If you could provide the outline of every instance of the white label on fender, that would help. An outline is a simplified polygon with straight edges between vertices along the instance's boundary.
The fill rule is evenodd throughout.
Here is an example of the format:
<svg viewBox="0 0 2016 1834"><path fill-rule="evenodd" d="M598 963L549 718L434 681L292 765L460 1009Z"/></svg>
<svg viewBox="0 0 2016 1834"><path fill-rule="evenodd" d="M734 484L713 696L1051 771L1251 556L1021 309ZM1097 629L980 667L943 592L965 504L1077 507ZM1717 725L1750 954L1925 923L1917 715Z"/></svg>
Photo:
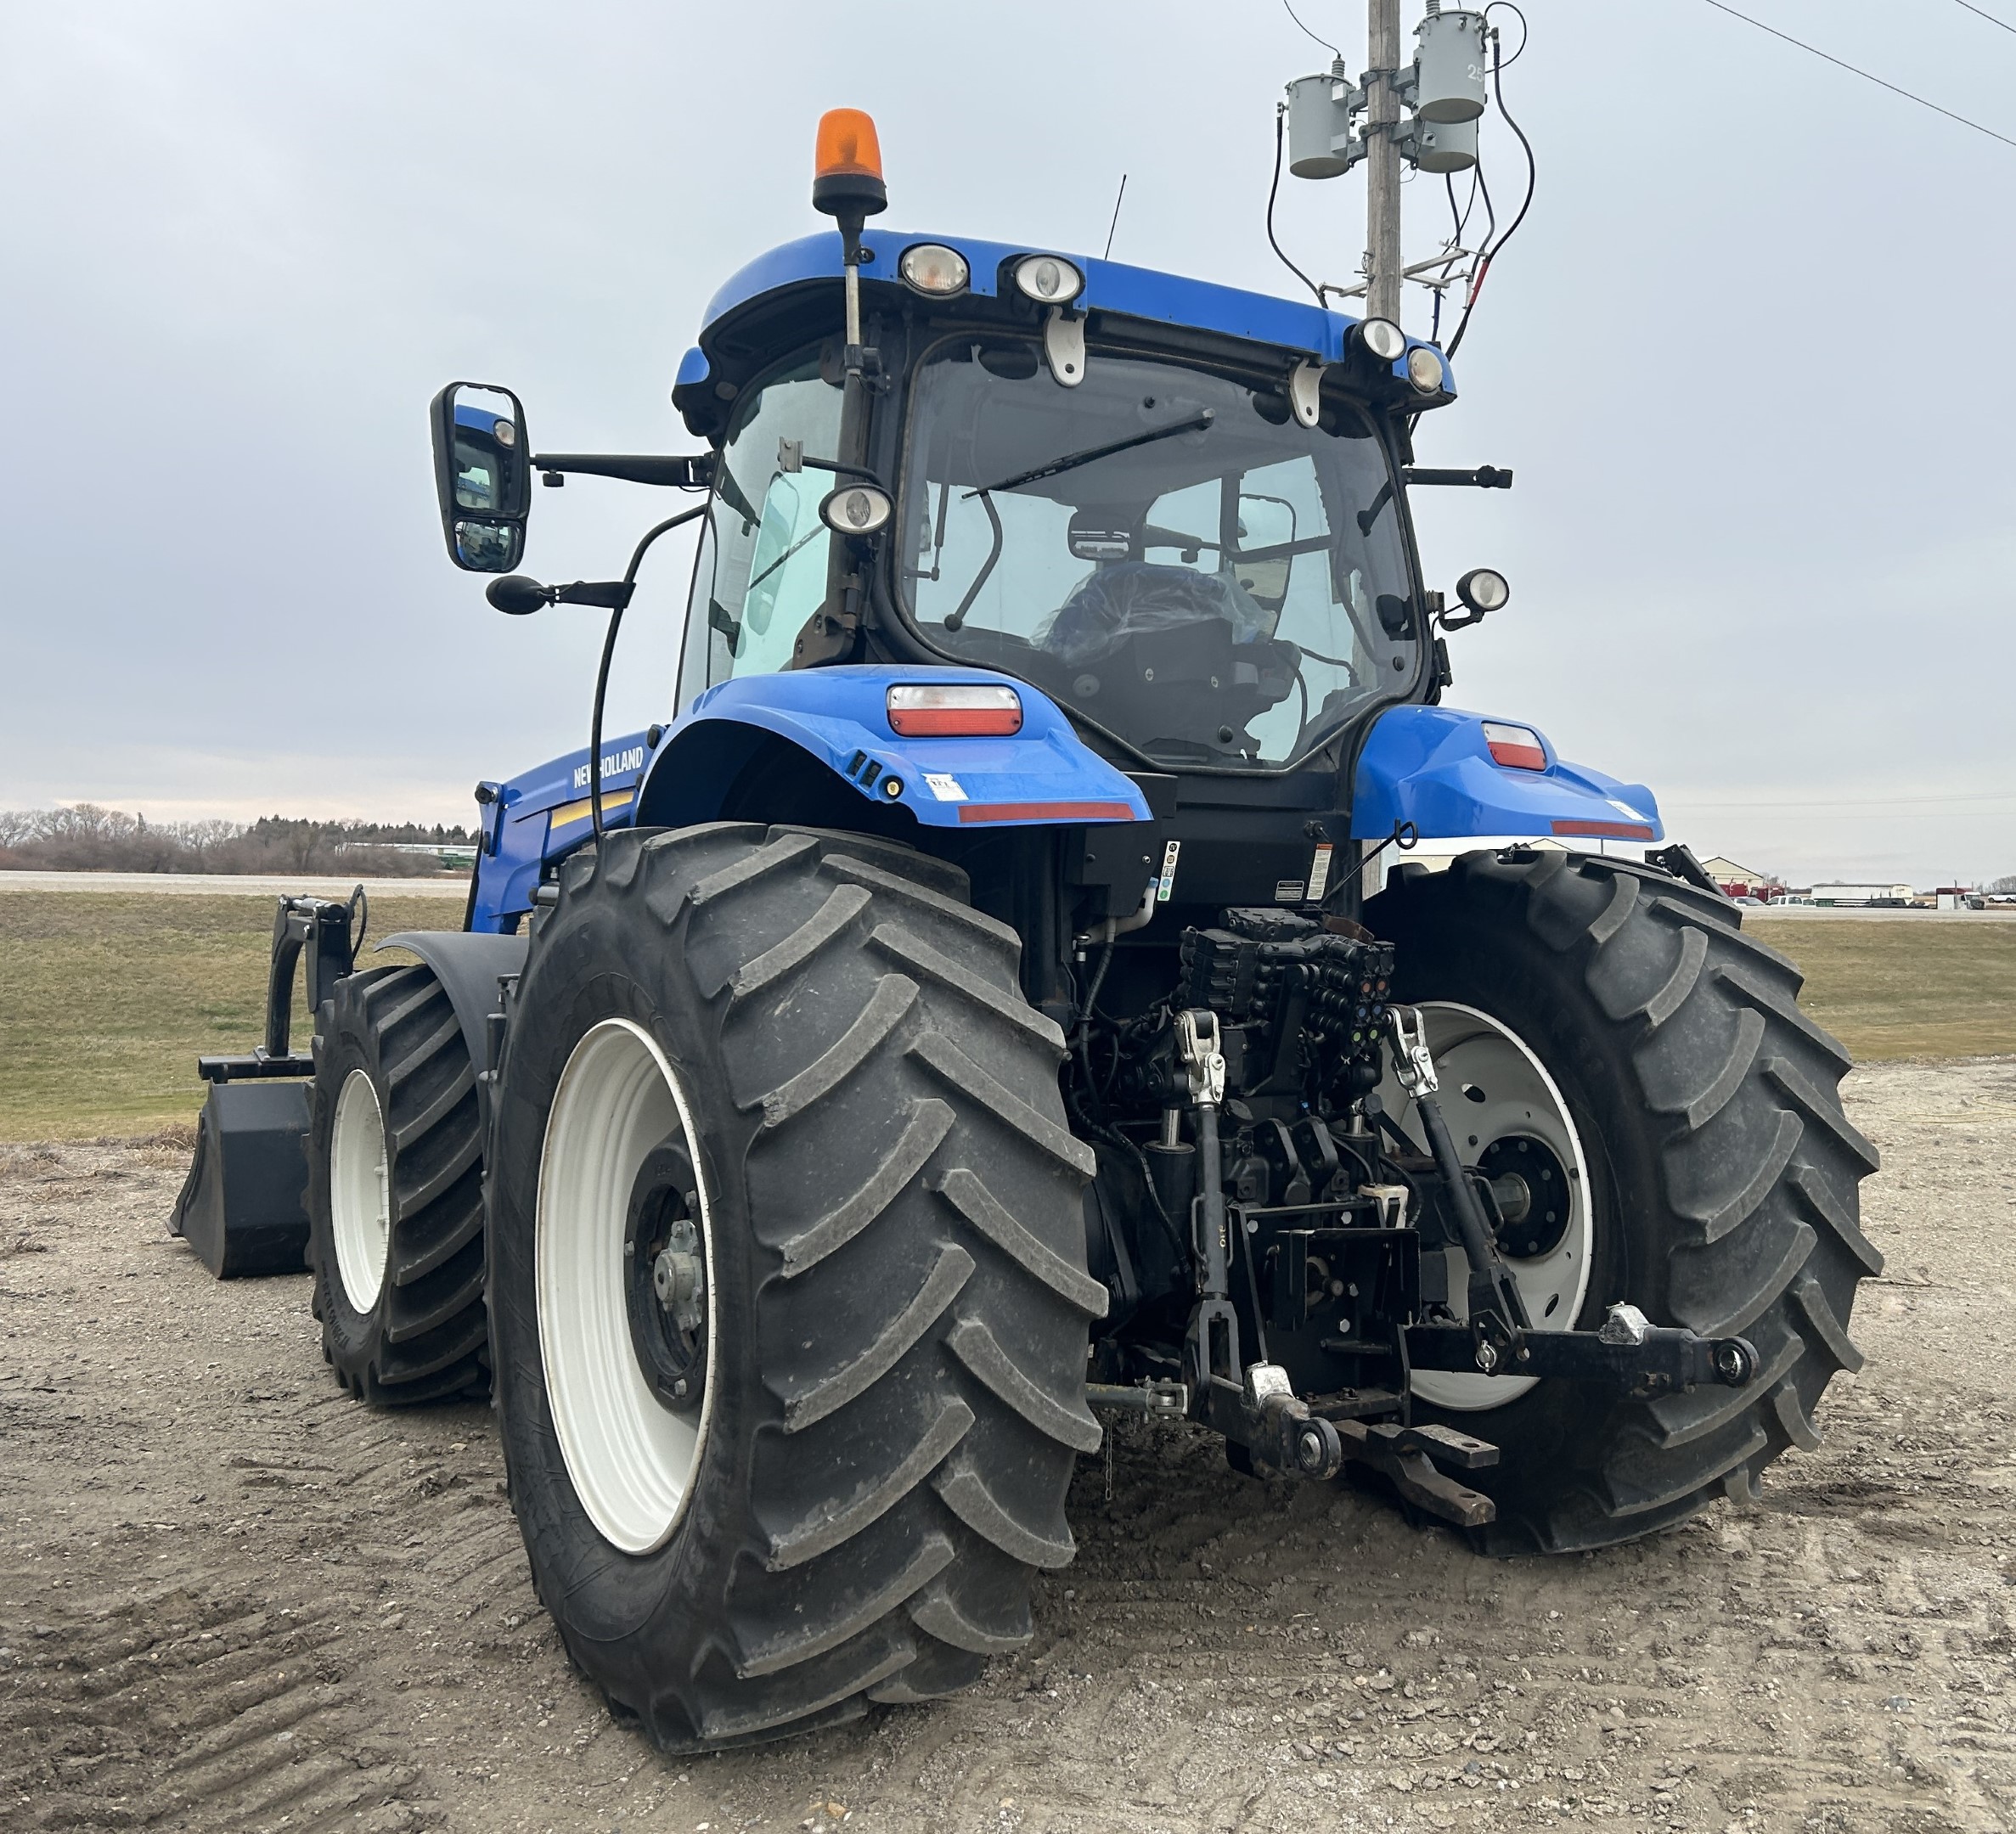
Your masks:
<svg viewBox="0 0 2016 1834"><path fill-rule="evenodd" d="M949 774L926 773L925 782L938 799L943 802L956 802L967 801L966 793L956 778Z"/></svg>
<svg viewBox="0 0 2016 1834"><path fill-rule="evenodd" d="M1332 844L1325 843L1315 847L1307 882L1306 902L1320 903L1324 895L1331 867L1333 848Z"/></svg>
<svg viewBox="0 0 2016 1834"><path fill-rule="evenodd" d="M1157 892L1157 902L1166 903L1170 899L1180 847L1180 841L1172 840L1166 844Z"/></svg>

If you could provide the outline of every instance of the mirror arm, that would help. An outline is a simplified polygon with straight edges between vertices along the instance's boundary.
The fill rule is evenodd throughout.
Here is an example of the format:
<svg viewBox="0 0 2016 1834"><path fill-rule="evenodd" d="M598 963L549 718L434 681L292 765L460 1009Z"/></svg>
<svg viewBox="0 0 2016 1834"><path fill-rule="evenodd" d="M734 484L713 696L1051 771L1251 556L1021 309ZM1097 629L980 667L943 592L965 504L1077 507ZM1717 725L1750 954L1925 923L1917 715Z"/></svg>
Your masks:
<svg viewBox="0 0 2016 1834"><path fill-rule="evenodd" d="M802 468L820 470L839 475L857 477L871 483L888 495L893 494L876 472L871 469L836 461L801 456L799 462Z"/></svg>
<svg viewBox="0 0 2016 1834"><path fill-rule="evenodd" d="M1403 468L1403 476L1407 485L1467 487L1488 489L1510 489L1513 481L1512 471L1484 464L1473 470L1432 468L1409 466Z"/></svg>
<svg viewBox="0 0 2016 1834"><path fill-rule="evenodd" d="M551 588L552 603L598 607L620 610L626 608L634 592L634 582L627 580L616 582L577 582Z"/></svg>
<svg viewBox="0 0 2016 1834"><path fill-rule="evenodd" d="M532 460L532 468L548 475L549 482L566 474L601 476L659 487L704 489L712 482L715 455L711 452L689 455L538 453Z"/></svg>

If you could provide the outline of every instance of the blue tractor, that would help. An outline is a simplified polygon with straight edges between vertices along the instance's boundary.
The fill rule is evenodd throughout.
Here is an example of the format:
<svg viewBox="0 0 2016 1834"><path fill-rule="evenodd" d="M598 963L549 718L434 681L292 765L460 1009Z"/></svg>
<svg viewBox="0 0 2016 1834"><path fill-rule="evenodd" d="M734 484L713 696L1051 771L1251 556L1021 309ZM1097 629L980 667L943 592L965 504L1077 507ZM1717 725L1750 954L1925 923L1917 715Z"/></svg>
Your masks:
<svg viewBox="0 0 2016 1834"><path fill-rule="evenodd" d="M1505 582L1480 569L1447 601L1424 582L1408 515L1411 485L1482 479L1413 467L1414 424L1455 398L1444 354L1392 323L1045 249L867 228L884 200L871 123L843 111L823 122L815 201L838 225L756 259L718 292L673 390L693 455L536 454L510 391L452 384L432 412L447 542L504 611L583 603L621 616L650 542L689 518L701 524L673 717L605 743L597 684L590 748L478 791L484 834L464 932L397 937L419 965L358 967L355 913L340 903L282 903L267 1047L204 1066L215 1088L182 1226L224 1272L310 1262L328 1360L367 1403L490 1394L535 1580L577 1663L668 1748L700 1749L788 1734L964 1687L1031 1635L1031 1579L1072 1560L1067 1489L1113 1414L1168 1416L1219 1432L1236 1470L1318 1482L1354 1464L1494 1552L1591 1549L1679 1522L1814 1436L1859 1282L1880 1263L1857 1226L1857 1184L1876 1162L1838 1099L1845 1054L1796 1008L1796 970L1756 941L1682 847L1607 855L1591 842L1664 840L1652 793L1566 761L1530 725L1451 709L1447 634L1503 604ZM519 574L532 474L623 477L701 494L647 533L622 579L553 587ZM313 1049L288 1048L288 987L308 952ZM1417 840L1495 836L1438 871L1405 859Z"/></svg>

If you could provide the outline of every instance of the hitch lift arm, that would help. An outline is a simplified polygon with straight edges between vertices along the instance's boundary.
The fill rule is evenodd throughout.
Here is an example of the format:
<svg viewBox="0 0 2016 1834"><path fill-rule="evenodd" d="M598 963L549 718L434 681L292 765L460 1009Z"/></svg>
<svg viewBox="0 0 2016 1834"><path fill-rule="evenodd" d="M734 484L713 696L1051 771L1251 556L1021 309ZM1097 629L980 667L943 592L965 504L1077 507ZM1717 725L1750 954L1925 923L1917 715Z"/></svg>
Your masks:
<svg viewBox="0 0 2016 1834"><path fill-rule="evenodd" d="M1746 1387L1760 1368L1756 1349L1743 1337L1705 1338L1688 1329L1654 1326L1635 1305L1614 1303L1598 1331L1535 1331L1433 1095L1439 1083L1420 1015L1394 1006L1388 1013L1396 1075L1416 1105L1450 1201L1469 1268L1467 1323L1425 1321L1407 1327L1408 1359L1415 1368L1611 1382L1636 1398L1647 1398L1710 1384Z"/></svg>

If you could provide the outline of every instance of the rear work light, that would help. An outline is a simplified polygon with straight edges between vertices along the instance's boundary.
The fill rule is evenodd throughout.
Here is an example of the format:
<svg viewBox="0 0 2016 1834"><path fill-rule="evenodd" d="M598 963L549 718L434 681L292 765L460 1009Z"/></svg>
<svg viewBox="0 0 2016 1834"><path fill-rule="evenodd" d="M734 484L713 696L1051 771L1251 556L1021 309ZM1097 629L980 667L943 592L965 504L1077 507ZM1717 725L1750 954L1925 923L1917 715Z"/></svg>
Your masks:
<svg viewBox="0 0 2016 1834"><path fill-rule="evenodd" d="M1489 721L1483 723L1483 729L1492 759L1501 766L1539 771L1546 769L1547 762L1544 745L1538 734L1527 728Z"/></svg>
<svg viewBox="0 0 2016 1834"><path fill-rule="evenodd" d="M890 727L897 734L908 737L972 736L1010 736L1020 731L1023 708L1015 689L999 684L896 684L887 689L886 704Z"/></svg>

